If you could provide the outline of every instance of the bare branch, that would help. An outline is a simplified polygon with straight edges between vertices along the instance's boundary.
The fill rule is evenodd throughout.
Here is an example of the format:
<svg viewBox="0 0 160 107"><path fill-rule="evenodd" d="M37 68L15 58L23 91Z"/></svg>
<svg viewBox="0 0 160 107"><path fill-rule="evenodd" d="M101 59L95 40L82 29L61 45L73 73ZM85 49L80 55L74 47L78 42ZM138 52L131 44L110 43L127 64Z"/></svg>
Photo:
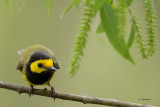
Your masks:
<svg viewBox="0 0 160 107"><path fill-rule="evenodd" d="M96 98L92 97L84 96L77 95L64 93L60 92L56 92L55 94L55 98L57 98L65 100L69 100L74 101L81 102L85 104L92 104L105 105L110 106L125 107L154 107L156 106L146 105L133 103L121 101L116 100L112 99ZM0 82L0 88L3 88L11 90L16 91L21 94L22 93L27 93L29 92L29 88L21 86L14 85L9 83L5 83L1 81ZM51 91L47 90L34 89L34 93L32 94L37 95L43 96L50 97L50 92Z"/></svg>

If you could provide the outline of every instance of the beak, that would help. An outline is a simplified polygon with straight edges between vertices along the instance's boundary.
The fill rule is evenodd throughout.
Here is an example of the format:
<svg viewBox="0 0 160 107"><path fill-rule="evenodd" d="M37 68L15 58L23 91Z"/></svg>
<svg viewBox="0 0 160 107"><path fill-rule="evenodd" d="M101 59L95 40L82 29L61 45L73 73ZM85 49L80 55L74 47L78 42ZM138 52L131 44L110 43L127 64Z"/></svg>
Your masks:
<svg viewBox="0 0 160 107"><path fill-rule="evenodd" d="M45 68L45 69L49 71L57 71L57 69L56 68L52 66L53 67Z"/></svg>

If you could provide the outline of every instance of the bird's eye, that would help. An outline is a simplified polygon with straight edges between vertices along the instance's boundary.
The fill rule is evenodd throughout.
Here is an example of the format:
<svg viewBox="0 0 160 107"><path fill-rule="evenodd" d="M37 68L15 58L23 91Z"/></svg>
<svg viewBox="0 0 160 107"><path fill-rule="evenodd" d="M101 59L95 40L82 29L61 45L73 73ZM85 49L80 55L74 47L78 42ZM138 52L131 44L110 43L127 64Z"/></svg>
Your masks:
<svg viewBox="0 0 160 107"><path fill-rule="evenodd" d="M42 67L42 64L40 63L38 63L38 67Z"/></svg>

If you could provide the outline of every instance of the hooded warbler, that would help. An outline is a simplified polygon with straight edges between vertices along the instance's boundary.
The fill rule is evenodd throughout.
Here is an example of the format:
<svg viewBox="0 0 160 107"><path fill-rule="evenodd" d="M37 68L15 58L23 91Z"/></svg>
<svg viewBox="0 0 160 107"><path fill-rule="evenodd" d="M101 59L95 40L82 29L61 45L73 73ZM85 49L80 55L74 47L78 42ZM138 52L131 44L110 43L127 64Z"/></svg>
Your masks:
<svg viewBox="0 0 160 107"><path fill-rule="evenodd" d="M50 85L50 82L54 75L58 68L59 70L60 68L60 64L56 57L54 56L53 52L49 49L41 45L33 45L27 48L28 49L18 51L18 53L20 56L20 57L17 64L16 69L21 71L22 76L26 82L30 85L30 89L28 94L31 96L32 95L34 90L33 87L33 86L38 85L47 85L51 87L51 96L54 97L55 93L54 87Z"/></svg>

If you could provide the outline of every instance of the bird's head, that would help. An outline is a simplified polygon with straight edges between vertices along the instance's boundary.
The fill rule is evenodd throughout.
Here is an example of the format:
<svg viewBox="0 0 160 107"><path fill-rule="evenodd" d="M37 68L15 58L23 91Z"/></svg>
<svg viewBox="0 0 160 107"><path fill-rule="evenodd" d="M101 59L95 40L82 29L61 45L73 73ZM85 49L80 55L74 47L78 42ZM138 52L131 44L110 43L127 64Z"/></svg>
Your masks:
<svg viewBox="0 0 160 107"><path fill-rule="evenodd" d="M54 66L54 62L48 54L42 51L37 51L39 52L34 52L31 56L29 61L30 65L30 69L31 71L36 73L40 73L44 71L52 71L53 72L57 70Z"/></svg>

